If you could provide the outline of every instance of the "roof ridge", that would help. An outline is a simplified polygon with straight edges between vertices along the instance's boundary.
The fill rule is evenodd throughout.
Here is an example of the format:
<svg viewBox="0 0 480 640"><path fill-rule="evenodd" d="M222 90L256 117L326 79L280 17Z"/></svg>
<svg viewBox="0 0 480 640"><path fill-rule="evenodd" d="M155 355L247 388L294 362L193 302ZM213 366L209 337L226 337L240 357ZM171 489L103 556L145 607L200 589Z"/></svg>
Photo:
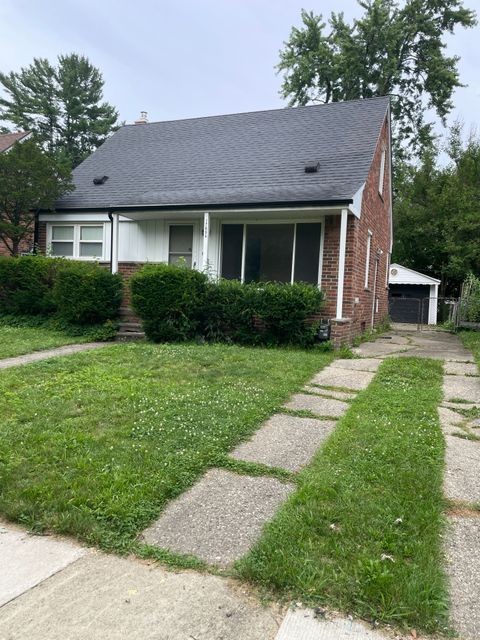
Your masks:
<svg viewBox="0 0 480 640"><path fill-rule="evenodd" d="M279 112L286 112L290 110L296 110L318 108L325 108L335 106L360 102L370 102L380 100L390 100L390 96L373 96L369 98L359 98L350 100L338 101L334 101L326 103L291 106L289 105L275 108L235 112L231 113L216 114L203 116L194 116L183 118L150 121L139 124L133 123L126 123L120 128L131 127L141 127L159 124L190 121L197 120L203 120L255 114Z"/></svg>

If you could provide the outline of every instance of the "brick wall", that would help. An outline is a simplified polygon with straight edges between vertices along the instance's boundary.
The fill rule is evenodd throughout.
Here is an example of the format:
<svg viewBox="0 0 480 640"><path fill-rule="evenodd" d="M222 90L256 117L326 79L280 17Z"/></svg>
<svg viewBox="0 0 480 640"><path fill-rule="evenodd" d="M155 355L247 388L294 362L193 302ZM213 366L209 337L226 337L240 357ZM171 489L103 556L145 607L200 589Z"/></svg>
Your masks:
<svg viewBox="0 0 480 640"><path fill-rule="evenodd" d="M23 252L28 252L32 249L33 243L33 232L27 236L20 244L19 250L21 254ZM11 254L7 247L5 243L0 239L0 256L10 256Z"/></svg>
<svg viewBox="0 0 480 640"><path fill-rule="evenodd" d="M387 119L381 132L363 194L360 220L352 214L348 214L343 307L343 316L348 322L331 322L332 340L337 344L344 342L350 342L352 338L371 328L373 307L373 318L375 327L388 315L388 288L386 279L391 237L390 220L390 172L389 167L390 143ZM328 299L323 314L325 318L334 319L336 315L336 310L340 225L340 216L326 216L322 278L322 287ZM382 150L386 150L386 161L383 194L379 194L379 182ZM367 245L369 230L372 234L369 266L369 286L365 288ZM376 262L377 266L376 287L374 283ZM378 248L383 252L377 257Z"/></svg>

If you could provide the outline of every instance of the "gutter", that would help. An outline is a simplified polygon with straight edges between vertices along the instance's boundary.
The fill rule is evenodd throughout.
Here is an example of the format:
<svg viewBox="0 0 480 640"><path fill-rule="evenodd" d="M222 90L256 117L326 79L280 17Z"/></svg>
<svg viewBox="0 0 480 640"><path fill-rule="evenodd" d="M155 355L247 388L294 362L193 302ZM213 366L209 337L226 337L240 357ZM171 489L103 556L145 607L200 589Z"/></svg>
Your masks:
<svg viewBox="0 0 480 640"><path fill-rule="evenodd" d="M59 213L87 213L107 211L107 212L138 211L158 210L175 211L190 211L221 210L230 211L234 209L256 209L280 208L289 209L301 207L305 208L320 207L347 207L353 203L353 198L345 199L309 201L297 201L287 202L283 201L275 202L230 203L202 204L155 204L147 205L143 204L131 205L119 205L114 207L110 206L84 207L67 207L63 208L59 207L54 210ZM53 210L42 210L41 213L51 213Z"/></svg>

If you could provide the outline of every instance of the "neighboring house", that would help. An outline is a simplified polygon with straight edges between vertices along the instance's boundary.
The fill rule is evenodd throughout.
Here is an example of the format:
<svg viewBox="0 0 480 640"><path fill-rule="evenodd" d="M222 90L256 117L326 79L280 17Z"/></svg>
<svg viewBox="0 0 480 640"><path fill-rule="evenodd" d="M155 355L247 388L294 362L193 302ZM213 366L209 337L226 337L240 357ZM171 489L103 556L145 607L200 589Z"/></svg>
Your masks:
<svg viewBox="0 0 480 640"><path fill-rule="evenodd" d="M438 290L441 281L398 264L391 264L389 278L389 312L391 319L395 322L420 324L420 323L433 325L437 324Z"/></svg>
<svg viewBox="0 0 480 640"><path fill-rule="evenodd" d="M13 133L0 134L0 153L9 151L15 143L26 140L31 136L31 132L17 132ZM33 232L30 238L26 238L20 247L21 251L29 251L33 243ZM11 255L4 242L0 238L0 255Z"/></svg>
<svg viewBox="0 0 480 640"><path fill-rule="evenodd" d="M121 128L73 172L76 190L59 201L55 212L40 214L42 244L51 254L110 263L111 269L129 275L146 262L176 262L182 258L193 268L207 271L213 277L258 281L308 282L320 286L328 299L322 316L330 321L332 340L344 342L381 321L388 314L388 264L392 241L390 117L389 98L381 98L146 124L146 119Z"/></svg>

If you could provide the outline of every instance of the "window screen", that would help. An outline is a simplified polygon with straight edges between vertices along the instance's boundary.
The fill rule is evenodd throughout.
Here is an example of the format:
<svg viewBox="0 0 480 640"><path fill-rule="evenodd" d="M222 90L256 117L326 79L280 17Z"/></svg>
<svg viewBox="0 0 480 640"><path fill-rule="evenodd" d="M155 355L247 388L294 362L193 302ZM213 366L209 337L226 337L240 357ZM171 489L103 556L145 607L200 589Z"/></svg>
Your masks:
<svg viewBox="0 0 480 640"><path fill-rule="evenodd" d="M318 284L319 262L321 231L321 223L297 223L296 238L294 280L297 282L304 282L314 284Z"/></svg>
<svg viewBox="0 0 480 640"><path fill-rule="evenodd" d="M222 226L222 251L221 276L226 279L241 279L242 256L243 236L243 224L228 224Z"/></svg>
<svg viewBox="0 0 480 640"><path fill-rule="evenodd" d="M245 282L253 281L260 282L272 281L285 282L291 282L294 224L273 224L263 225L246 225Z"/></svg>

